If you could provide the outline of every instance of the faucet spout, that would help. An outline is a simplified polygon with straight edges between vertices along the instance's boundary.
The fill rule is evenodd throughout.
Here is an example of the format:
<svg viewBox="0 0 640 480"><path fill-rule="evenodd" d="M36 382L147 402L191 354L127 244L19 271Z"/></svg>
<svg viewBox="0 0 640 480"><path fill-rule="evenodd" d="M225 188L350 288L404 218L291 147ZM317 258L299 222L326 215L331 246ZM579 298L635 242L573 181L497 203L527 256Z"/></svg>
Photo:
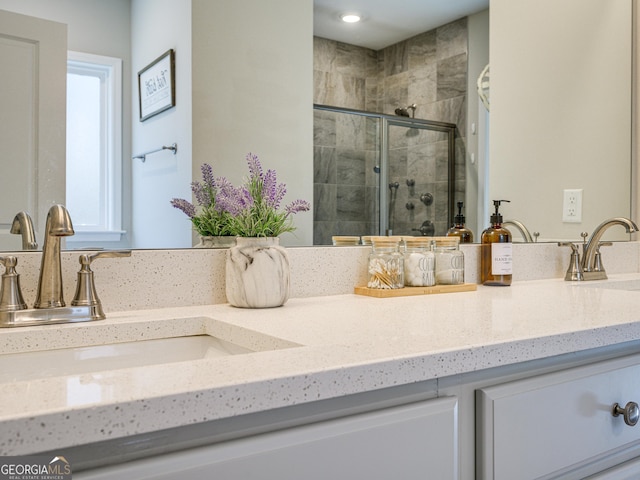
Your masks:
<svg viewBox="0 0 640 480"><path fill-rule="evenodd" d="M640 229L632 220L624 217L616 217L607 220L600 224L594 231L590 239L583 247L584 248L582 262L582 267L584 272L591 272L596 270L596 256L601 238L606 230L612 226L617 225L621 225L625 227L627 233L631 233L638 232Z"/></svg>
<svg viewBox="0 0 640 480"><path fill-rule="evenodd" d="M41 308L64 307L65 303L63 297L61 259L60 255L61 247L61 238L65 236L72 236L74 232L70 216L66 208L61 205L53 205L50 209L47 216L42 254L42 258L36 298L34 308Z"/></svg>
<svg viewBox="0 0 640 480"><path fill-rule="evenodd" d="M28 213L22 210L21 212L17 213L13 220L10 230L10 234L19 234L22 238L22 250L37 250L38 246L35 236L35 232L32 220Z"/></svg>
<svg viewBox="0 0 640 480"><path fill-rule="evenodd" d="M533 238L530 232L525 225L521 222L517 220L508 220L503 222L503 226L506 225L513 225L518 229L526 243L533 243Z"/></svg>

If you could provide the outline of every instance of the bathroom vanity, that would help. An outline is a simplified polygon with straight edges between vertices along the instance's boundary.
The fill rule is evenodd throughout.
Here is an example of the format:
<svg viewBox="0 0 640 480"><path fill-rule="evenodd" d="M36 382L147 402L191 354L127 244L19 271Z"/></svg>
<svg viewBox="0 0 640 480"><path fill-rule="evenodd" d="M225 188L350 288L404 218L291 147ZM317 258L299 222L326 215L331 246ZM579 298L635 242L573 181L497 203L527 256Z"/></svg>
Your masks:
<svg viewBox="0 0 640 480"><path fill-rule="evenodd" d="M640 314L636 312L639 274L614 274L605 282L572 283L559 279L516 282L509 288L480 287L474 292L382 299L349 294L292 299L282 308L257 310L237 309L224 304L114 312L103 321L86 324L0 330L0 346L6 355L64 347L81 349L96 343L109 346L146 340L201 336L219 339L218 346L194 358L180 357L180 345L163 346L159 358L145 352L146 364L101 366L72 370L32 374L31 379L5 379L0 394L0 454L21 455L45 452L71 458L75 478L177 478L239 478L258 471L281 478L420 478L500 479L529 478L631 478L624 473L640 471L633 459L640 456L640 426L628 426L623 415L613 416L615 403L621 407L640 400Z"/></svg>

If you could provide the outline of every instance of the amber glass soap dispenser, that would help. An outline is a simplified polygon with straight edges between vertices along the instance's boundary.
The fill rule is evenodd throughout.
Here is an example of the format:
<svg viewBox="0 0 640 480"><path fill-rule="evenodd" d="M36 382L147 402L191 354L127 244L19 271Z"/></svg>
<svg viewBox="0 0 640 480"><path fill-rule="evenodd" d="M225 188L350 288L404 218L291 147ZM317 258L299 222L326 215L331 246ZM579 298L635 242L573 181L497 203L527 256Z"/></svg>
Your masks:
<svg viewBox="0 0 640 480"><path fill-rule="evenodd" d="M503 221L502 216L499 212L499 207L502 202L510 202L507 200L494 200L495 213L491 215L490 221L491 225L483 231L481 238L481 281L483 285L496 286L507 286L511 285L512 279L512 235L502 224Z"/></svg>
<svg viewBox="0 0 640 480"><path fill-rule="evenodd" d="M454 219L454 225L447 231L446 236L450 236L459 237L459 243L473 243L473 232L465 226L465 218L463 214L462 215L463 202L457 202L458 212Z"/></svg>

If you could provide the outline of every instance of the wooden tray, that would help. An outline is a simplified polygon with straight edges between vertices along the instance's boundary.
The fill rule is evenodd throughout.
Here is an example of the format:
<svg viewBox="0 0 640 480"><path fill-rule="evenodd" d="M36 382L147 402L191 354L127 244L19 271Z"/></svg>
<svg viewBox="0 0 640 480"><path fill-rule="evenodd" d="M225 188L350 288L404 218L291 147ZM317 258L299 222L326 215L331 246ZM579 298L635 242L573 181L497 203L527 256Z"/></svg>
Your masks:
<svg viewBox="0 0 640 480"><path fill-rule="evenodd" d="M463 283L465 284L449 285L439 285L427 287L407 287L396 289L374 289L363 286L356 286L354 292L356 294L370 296L380 298L385 298L407 296L449 293L471 291L477 290L477 284Z"/></svg>

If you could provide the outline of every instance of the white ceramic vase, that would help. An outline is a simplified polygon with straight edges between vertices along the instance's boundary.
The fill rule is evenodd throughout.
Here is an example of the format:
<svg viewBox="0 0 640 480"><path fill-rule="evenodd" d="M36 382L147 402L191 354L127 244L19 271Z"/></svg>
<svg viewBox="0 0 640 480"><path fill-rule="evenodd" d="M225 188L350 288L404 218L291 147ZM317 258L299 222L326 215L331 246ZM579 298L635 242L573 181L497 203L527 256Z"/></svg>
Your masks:
<svg viewBox="0 0 640 480"><path fill-rule="evenodd" d="M227 250L226 261L226 294L228 302L233 306L245 308L265 308L282 306L289 298L290 272L288 255L285 249L279 245L279 237L236 237L236 245Z"/></svg>

